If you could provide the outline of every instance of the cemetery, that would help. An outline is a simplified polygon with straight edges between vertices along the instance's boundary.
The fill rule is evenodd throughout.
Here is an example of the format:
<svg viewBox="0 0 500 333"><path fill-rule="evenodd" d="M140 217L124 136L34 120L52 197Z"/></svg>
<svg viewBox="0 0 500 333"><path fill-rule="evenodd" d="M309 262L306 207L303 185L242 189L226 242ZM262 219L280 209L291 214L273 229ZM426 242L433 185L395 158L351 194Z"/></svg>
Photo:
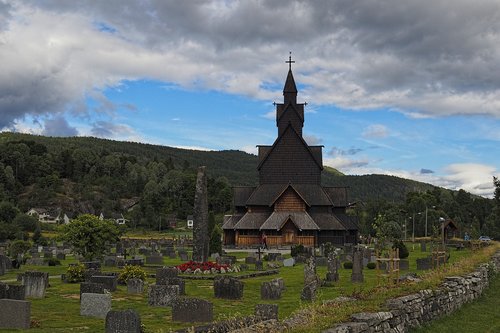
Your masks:
<svg viewBox="0 0 500 333"><path fill-rule="evenodd" d="M90 276L84 276L80 283L68 282L68 268L75 267L80 258L62 245L55 243L52 251L63 250L67 253L60 266L22 265L20 269L7 268L0 278L0 299L9 307L1 307L0 324L2 328L29 328L29 332L54 332L87 327L92 331L101 332L106 327L119 326L125 323L131 327L142 327L147 332L159 332L166 328L173 331L185 329L193 326L208 327L218 326L234 329L238 326L263 325L278 332L280 328L287 327L298 331L311 330L319 332L333 327L338 323L368 317L367 313L378 313L388 299L436 287L444 280L449 285L462 281L456 276L465 274L477 268L480 262L485 262L500 249L497 242L475 250L467 247L461 250L448 248L449 258L444 266L432 266L432 243L423 248L417 243L409 243L408 269L401 269L398 283L379 277L388 273L387 268L377 267L371 269L377 261L372 248L366 246L337 248L335 252L324 253L325 247L307 250L292 257L289 249L274 249L262 252L253 249L227 250L210 263L200 264L193 271L188 268L194 262L181 260L180 256L160 256L162 263L148 264L144 255L133 255L137 269L145 272L144 276L123 281L120 276L126 266L105 266L104 261L82 262ZM125 247L129 253L139 253L139 248L149 250L172 246L169 239L128 239L125 244L113 245L106 254L106 258L116 257L117 263L123 259L115 250ZM192 258L193 247L183 247L181 252ZM18 309L24 315L12 317L9 309ZM429 267L416 267L424 259L429 260ZM404 297L394 303L409 302ZM411 275L416 279L404 279L404 275ZM256 258L255 263L249 263L249 257ZM118 322L108 322L109 317ZM316 315L306 315L309 311ZM364 317L356 313L365 313Z"/></svg>

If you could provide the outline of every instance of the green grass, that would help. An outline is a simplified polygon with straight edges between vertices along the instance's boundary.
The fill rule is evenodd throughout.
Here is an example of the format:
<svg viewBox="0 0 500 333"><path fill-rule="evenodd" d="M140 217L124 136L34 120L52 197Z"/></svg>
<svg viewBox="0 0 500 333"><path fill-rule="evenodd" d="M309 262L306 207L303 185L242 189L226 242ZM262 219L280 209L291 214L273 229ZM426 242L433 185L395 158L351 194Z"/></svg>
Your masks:
<svg viewBox="0 0 500 333"><path fill-rule="evenodd" d="M320 287L315 304L301 302L300 295L303 285L303 265L280 268L280 274L253 278L244 280L244 299L236 301L216 299L213 295L213 280L186 280L186 294L191 297L203 298L213 303L215 320L222 320L227 318L253 314L255 305L261 303L274 303L279 305L280 320L289 317L294 312L301 309L311 309L309 327L297 328L296 332L318 332L348 318L351 313L378 310L387 298L409 293L435 285L442 279L444 273L425 273L427 281L420 284L404 285L396 287L377 287L376 270L364 269L365 283L353 285L350 281L351 270L341 268L339 282L330 287ZM62 332L72 331L99 332L103 330L104 320L79 316L79 284L63 284L58 278L52 278L45 299L32 299L32 320L36 326L28 331L35 333ZM113 293L112 302L113 309L133 308L139 312L142 322L150 332L160 333L190 326L186 324L171 322L171 308L151 307L147 306L147 295L127 295L125 286L119 286L117 291ZM263 281L268 281L278 277L284 278L286 289L278 301L261 301L260 296L260 286ZM478 252L473 255L467 250L451 252L451 262L462 262L457 267L471 270L478 260L465 264L470 257L478 257L485 262L489 256ZM359 301L337 307L327 307L321 306L322 301L345 295L353 295L358 297ZM64 266L48 267L24 267L21 271L34 269L49 272L51 276L64 273L68 264L75 261L72 257L62 262ZM410 272L416 272L415 259L431 254L420 252L420 246L415 246L415 251L410 244ZM164 258L164 265L173 266L182 263L179 259ZM12 271L2 276L0 280L13 280L19 271ZM318 267L318 275L324 279L326 272L326 267ZM243 252L230 253L235 255L241 261L247 254ZM145 266L149 274L155 272L156 268ZM102 268L106 271L119 270L116 268ZM148 283L154 283L153 279L148 279ZM448 274L456 274L454 270Z"/></svg>
<svg viewBox="0 0 500 333"><path fill-rule="evenodd" d="M429 325L410 331L413 333L453 333L457 332L478 333L500 333L500 317L499 313L500 301L500 274L496 274L489 287L480 298L470 303L466 304L461 308L449 316L444 317L434 321Z"/></svg>

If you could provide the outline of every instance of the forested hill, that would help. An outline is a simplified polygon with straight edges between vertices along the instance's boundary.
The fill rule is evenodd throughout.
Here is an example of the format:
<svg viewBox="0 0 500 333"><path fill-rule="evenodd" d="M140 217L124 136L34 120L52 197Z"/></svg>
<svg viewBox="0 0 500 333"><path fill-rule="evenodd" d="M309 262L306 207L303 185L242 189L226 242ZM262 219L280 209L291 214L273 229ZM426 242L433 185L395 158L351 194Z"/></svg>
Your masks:
<svg viewBox="0 0 500 333"><path fill-rule="evenodd" d="M94 212L105 211L120 211L125 205L118 205L119 200L134 198L141 201L145 214L146 201L151 200L152 213L157 210L176 211L181 217L189 212L191 191L182 187L188 187L194 176L196 167L205 165L213 187L223 194L211 194L218 197L211 200L224 201L228 197L227 188L234 185L255 185L257 181L257 156L234 150L224 151L200 151L175 148L141 143L123 142L87 137L72 137L68 138L48 137L16 133L5 132L0 134L0 178L4 186L0 190L1 199L6 199L10 196L15 198L23 209L32 206L62 206L66 210L70 209ZM432 185L396 177L380 175L350 176L345 175L332 168L325 167L323 174L323 184L327 186L350 186L350 201L367 201L371 199L383 199L390 202L403 202L407 192L433 189ZM156 203L164 195L170 200L166 207ZM219 201L220 210L227 208Z"/></svg>

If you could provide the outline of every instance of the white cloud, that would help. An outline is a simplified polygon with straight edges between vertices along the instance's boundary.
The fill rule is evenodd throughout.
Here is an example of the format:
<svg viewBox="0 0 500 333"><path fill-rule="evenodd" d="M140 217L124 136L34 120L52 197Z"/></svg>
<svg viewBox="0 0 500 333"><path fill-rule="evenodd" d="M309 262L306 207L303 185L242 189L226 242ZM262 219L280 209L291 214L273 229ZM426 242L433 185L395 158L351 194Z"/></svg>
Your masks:
<svg viewBox="0 0 500 333"><path fill-rule="evenodd" d="M363 137L368 138L384 138L388 136L389 135L389 131L386 126L379 124L372 124L365 128L362 134Z"/></svg>

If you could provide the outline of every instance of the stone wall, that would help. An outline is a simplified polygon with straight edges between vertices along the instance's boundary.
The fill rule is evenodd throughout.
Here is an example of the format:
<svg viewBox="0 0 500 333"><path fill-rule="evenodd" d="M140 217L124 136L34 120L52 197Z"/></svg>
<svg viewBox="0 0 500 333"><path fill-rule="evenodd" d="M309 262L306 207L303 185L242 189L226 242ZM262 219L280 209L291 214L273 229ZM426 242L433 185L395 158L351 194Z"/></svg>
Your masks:
<svg viewBox="0 0 500 333"><path fill-rule="evenodd" d="M417 293L388 300L386 304L386 311L374 313L356 313L351 316L351 322L343 323L324 331L324 333L367 333L390 332L398 333L407 332L411 329L442 316L447 315L460 308L463 304L471 301L479 297L484 289L488 287L492 268L498 271L500 267L500 251L492 257L491 263L481 265L477 270L464 276L447 277L443 283L435 290L422 290Z"/></svg>

